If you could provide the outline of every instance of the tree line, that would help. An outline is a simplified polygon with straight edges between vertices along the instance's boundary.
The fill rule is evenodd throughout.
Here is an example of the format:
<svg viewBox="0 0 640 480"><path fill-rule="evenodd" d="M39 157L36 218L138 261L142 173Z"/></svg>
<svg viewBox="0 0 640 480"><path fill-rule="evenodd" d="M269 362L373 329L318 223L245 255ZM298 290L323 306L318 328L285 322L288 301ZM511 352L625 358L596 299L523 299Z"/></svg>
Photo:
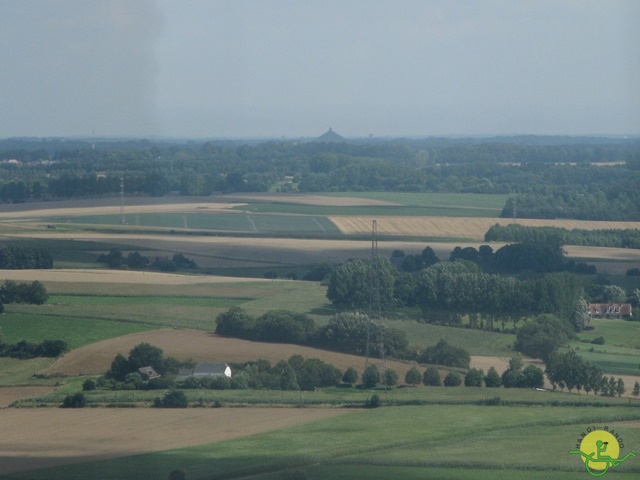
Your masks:
<svg viewBox="0 0 640 480"><path fill-rule="evenodd" d="M530 227L513 223L505 226L497 224L489 228L484 237L484 241L493 242L543 243L549 244L574 245L640 249L640 230L634 229L600 229L596 230L574 229L568 229L556 227Z"/></svg>
<svg viewBox="0 0 640 480"><path fill-rule="evenodd" d="M48 294L42 282L36 281L29 283L19 283L7 279L0 289L0 313L4 312L4 304L21 303L41 305L45 303L48 299Z"/></svg>
<svg viewBox="0 0 640 480"><path fill-rule="evenodd" d="M312 319L306 315L282 310L278 311L269 311L258 317L253 317L240 307L235 307L220 314L216 319L216 333L220 335L257 341L301 344L361 355L366 354L367 336L369 336L372 356L377 357L381 356L380 346L383 341L385 356L397 358L411 358L416 354L410 351L408 339L403 331L370 320L366 314L355 312L342 312L331 317L325 326L317 327Z"/></svg>
<svg viewBox="0 0 640 480"><path fill-rule="evenodd" d="M53 259L49 251L39 248L35 248L27 246L11 245L0 245L0 269L53 269Z"/></svg>
<svg viewBox="0 0 640 480"><path fill-rule="evenodd" d="M125 177L125 193L160 196L173 192L188 196L228 192L267 191L288 175L294 181L283 187L286 191L312 192L335 191L386 191L515 194L517 209L512 200L505 205L502 215L535 218L574 218L620 220L640 220L640 197L636 186L640 181L640 148L636 142L608 142L559 144L549 141L545 144L532 144L525 138L511 141L448 139L413 141L399 140L344 143L288 142L236 143L232 142L182 143L139 143L103 144L94 149L88 144L79 143L72 148L60 143L51 145L51 152L36 142L29 147L0 149L0 202L14 202L117 194L120 189L120 178ZM591 165L596 162L613 162L618 164L605 167ZM10 159L26 162L21 165L3 162Z"/></svg>
<svg viewBox="0 0 640 480"><path fill-rule="evenodd" d="M131 252L125 257L120 248L113 248L108 253L99 255L96 261L114 269L126 268L142 270L148 268L168 272L179 270L185 270L198 268L196 262L186 257L181 253L175 253L172 258L164 257L149 257L141 254L137 251Z"/></svg>
<svg viewBox="0 0 640 480"><path fill-rule="evenodd" d="M377 299L383 312L390 311L397 306L416 306L421 309L423 321L451 325L460 324L463 316L468 316L471 328L482 328L494 330L500 322L503 329L510 320L515 326L522 318L532 315L550 313L566 318L570 317L574 306L583 296L583 285L574 275L563 272L548 273L532 278L519 279L511 275L484 273L477 263L462 259L446 262L437 262L417 273L398 272L388 259L360 259L348 262L337 267L329 276L326 296L338 309L368 311L371 306L372 279L376 278L378 292Z"/></svg>
<svg viewBox="0 0 640 480"><path fill-rule="evenodd" d="M46 357L55 358L67 352L69 347L64 340L44 340L38 343L29 342L24 339L14 344L6 344L0 336L0 357L9 357L23 360L41 357Z"/></svg>
<svg viewBox="0 0 640 480"><path fill-rule="evenodd" d="M83 391L91 391L98 388L114 390L159 389L210 389L214 390L237 389L260 389L298 391L344 385L352 387L359 384L362 388L369 389L381 385L392 388L402 381L395 370L386 367L382 372L375 364L368 364L360 376L356 368L350 367L343 371L328 363L316 358L306 358L300 355L293 355L287 360L281 360L274 364L264 359L230 364L233 373L232 377L220 376L188 377L182 381L175 383L175 375L179 366L193 366L193 361L181 362L164 355L162 349L147 343L141 343L132 348L127 358L120 354L115 357L109 370L95 381L88 378L83 384ZM538 388L543 385L543 373L538 367L528 366L523 369L521 359L515 356L510 362L509 368L500 375L493 366L486 375L483 370L468 367L468 353L449 345L442 340L428 350L425 357L431 363L423 372L415 365L405 373L404 384L411 386L417 385L454 387L463 384L468 387ZM162 372L163 377L145 380L137 370L141 367L151 366L158 372ZM464 368L467 373L461 373L457 370L450 370L443 379L436 365L452 367L456 365L460 368ZM161 399L155 406L172 407L173 395L167 404ZM73 404L78 399L70 395L67 407L78 408ZM176 399L183 397L176 394Z"/></svg>

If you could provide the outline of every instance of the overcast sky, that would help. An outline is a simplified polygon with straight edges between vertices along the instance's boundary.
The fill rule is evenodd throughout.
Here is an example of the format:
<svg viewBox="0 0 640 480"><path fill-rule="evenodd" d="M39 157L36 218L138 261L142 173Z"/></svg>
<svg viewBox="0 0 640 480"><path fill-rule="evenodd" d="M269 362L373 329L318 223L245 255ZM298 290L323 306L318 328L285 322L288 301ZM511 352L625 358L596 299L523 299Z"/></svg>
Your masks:
<svg viewBox="0 0 640 480"><path fill-rule="evenodd" d="M318 136L330 127L346 137L522 134L640 134L640 0L621 0L441 0L0 0L0 137L23 136L164 136L197 138Z"/></svg>

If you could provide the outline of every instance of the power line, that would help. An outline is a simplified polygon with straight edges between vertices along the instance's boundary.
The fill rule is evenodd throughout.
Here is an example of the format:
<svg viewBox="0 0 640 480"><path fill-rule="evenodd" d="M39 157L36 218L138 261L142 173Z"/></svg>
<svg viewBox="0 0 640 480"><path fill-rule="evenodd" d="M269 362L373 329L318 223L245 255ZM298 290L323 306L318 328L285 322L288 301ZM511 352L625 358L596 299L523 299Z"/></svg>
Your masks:
<svg viewBox="0 0 640 480"><path fill-rule="evenodd" d="M120 178L120 193L121 203L120 208L121 220L121 224L126 224L126 221L124 211L124 179L122 175Z"/></svg>

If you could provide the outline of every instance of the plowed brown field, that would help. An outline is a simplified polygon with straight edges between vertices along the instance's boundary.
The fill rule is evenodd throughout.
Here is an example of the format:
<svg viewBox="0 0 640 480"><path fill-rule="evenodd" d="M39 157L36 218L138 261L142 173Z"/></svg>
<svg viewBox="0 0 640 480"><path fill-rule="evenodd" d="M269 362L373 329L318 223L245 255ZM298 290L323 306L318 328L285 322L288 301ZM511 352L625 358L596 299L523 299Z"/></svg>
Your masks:
<svg viewBox="0 0 640 480"><path fill-rule="evenodd" d="M306 358L318 358L333 365L342 370L352 367L361 373L364 365L363 357L290 344L263 343L224 337L198 330L184 329L177 330L169 329L137 333L102 341L79 348L68 353L59 359L42 373L68 375L101 374L108 370L115 356L120 353L126 356L131 349L139 343L146 342L161 348L165 354L182 360L190 358L198 362L216 362L229 363L265 359L273 363L288 359L294 355L301 355ZM392 368L403 378L406 372L413 364L396 361L386 361L387 367ZM372 359L370 363L377 364L380 360Z"/></svg>
<svg viewBox="0 0 640 480"><path fill-rule="evenodd" d="M0 387L0 408L7 406L16 400L29 397L45 395L53 391L56 388L52 386L19 386L15 387Z"/></svg>

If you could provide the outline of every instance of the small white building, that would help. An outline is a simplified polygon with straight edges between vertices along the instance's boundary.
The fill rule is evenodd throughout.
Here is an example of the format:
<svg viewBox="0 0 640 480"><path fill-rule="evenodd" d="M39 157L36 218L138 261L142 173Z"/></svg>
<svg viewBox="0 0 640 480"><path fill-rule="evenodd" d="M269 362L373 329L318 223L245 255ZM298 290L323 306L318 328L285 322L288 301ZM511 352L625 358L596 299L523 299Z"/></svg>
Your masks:
<svg viewBox="0 0 640 480"><path fill-rule="evenodd" d="M231 378L232 374L231 369L226 363L198 363L193 369L180 369L175 382L184 382L188 377L193 376L198 378L207 377L224 377Z"/></svg>

